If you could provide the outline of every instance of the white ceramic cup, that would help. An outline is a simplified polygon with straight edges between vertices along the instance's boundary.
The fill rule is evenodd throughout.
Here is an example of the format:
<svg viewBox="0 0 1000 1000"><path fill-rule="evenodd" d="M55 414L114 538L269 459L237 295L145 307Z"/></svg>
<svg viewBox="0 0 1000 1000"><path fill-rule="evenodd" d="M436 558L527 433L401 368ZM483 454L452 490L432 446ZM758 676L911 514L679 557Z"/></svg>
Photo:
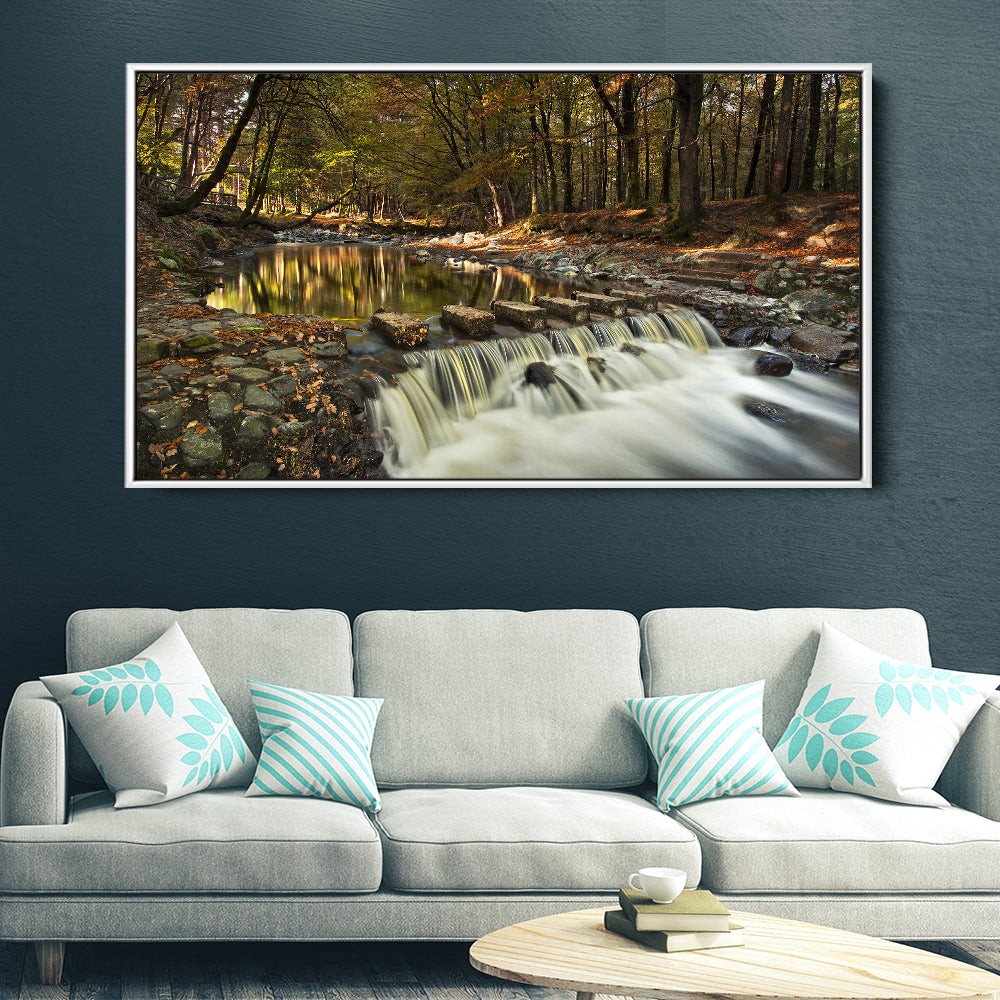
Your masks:
<svg viewBox="0 0 1000 1000"><path fill-rule="evenodd" d="M673 901L685 887L686 879L686 873L680 869L652 867L642 869L638 872L630 875L627 881L629 886L638 892L642 893L657 903L668 903ZM638 880L640 884L636 885L634 880Z"/></svg>

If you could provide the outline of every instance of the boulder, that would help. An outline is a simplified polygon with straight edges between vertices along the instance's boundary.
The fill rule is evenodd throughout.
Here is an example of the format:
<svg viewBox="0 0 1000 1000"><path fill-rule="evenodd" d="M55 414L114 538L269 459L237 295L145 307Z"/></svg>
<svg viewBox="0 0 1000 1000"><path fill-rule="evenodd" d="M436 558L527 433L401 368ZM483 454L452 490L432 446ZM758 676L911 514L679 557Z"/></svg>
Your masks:
<svg viewBox="0 0 1000 1000"><path fill-rule="evenodd" d="M179 429L186 419L187 412L181 402L177 400L170 400L163 402L154 403L141 408L139 412L144 419L159 433L167 433Z"/></svg>
<svg viewBox="0 0 1000 1000"><path fill-rule="evenodd" d="M167 356L169 349L169 344L164 340L154 337L147 337L136 342L136 365L143 365L150 364Z"/></svg>
<svg viewBox="0 0 1000 1000"><path fill-rule="evenodd" d="M293 364L304 360L306 356L304 352L298 347L287 347L281 349L271 350L264 354L264 358L267 362L277 364Z"/></svg>
<svg viewBox="0 0 1000 1000"><path fill-rule="evenodd" d="M625 316L627 309L627 302L621 297L582 292L573 292L573 298L587 306L591 311L615 318Z"/></svg>
<svg viewBox="0 0 1000 1000"><path fill-rule="evenodd" d="M724 342L732 346L748 348L764 343L767 338L767 328L758 326L744 326L731 331L725 332L720 331L720 335Z"/></svg>
<svg viewBox="0 0 1000 1000"><path fill-rule="evenodd" d="M212 394L208 397L208 413L211 420L218 422L223 421L233 416L235 404L233 397L228 393L220 391Z"/></svg>
<svg viewBox="0 0 1000 1000"><path fill-rule="evenodd" d="M543 388L556 382L556 376L553 367L545 362L537 361L531 363L526 367L524 380L525 384L535 385Z"/></svg>
<svg viewBox="0 0 1000 1000"><path fill-rule="evenodd" d="M274 412L281 408L279 400L271 393L265 389L255 385L251 385L246 390L244 397L244 403L247 409L262 410L266 412Z"/></svg>
<svg viewBox="0 0 1000 1000"><path fill-rule="evenodd" d="M188 429L180 439L179 450L185 466L190 469L201 469L216 464L223 459L223 441L220 433L212 425L200 426Z"/></svg>
<svg viewBox="0 0 1000 1000"><path fill-rule="evenodd" d="M799 315L816 323L829 324L842 322L846 313L854 311L858 306L847 301L843 297L820 288L812 288L805 290L796 290L784 296L782 300Z"/></svg>
<svg viewBox="0 0 1000 1000"><path fill-rule="evenodd" d="M793 369L793 362L787 357L766 352L754 352L754 373L758 375L776 377L783 377L789 375Z"/></svg>
<svg viewBox="0 0 1000 1000"><path fill-rule="evenodd" d="M272 371L251 366L237 368L232 371L229 376L232 380L247 384L262 382L271 378L275 375Z"/></svg>
<svg viewBox="0 0 1000 1000"><path fill-rule="evenodd" d="M857 343L842 331L823 325L812 323L794 329L788 339L788 345L801 353L812 355L827 363L837 363L853 356L857 350Z"/></svg>
<svg viewBox="0 0 1000 1000"><path fill-rule="evenodd" d="M197 333L181 338L178 343L181 355L199 355L220 352L224 346L215 336L207 333Z"/></svg>

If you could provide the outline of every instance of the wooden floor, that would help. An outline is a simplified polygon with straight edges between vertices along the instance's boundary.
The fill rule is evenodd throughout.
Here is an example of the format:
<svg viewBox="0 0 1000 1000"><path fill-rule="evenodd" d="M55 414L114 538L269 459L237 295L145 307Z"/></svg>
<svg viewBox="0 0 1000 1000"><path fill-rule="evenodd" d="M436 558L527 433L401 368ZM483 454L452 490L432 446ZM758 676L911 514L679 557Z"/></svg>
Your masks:
<svg viewBox="0 0 1000 1000"><path fill-rule="evenodd" d="M0 942L0 1000L279 1000L569 1000L573 995L565 991L510 983L477 972L468 963L468 944L432 943L297 944L262 943L71 944L67 949L63 983L56 987L39 985L33 947ZM926 948L1000 973L1000 942L927 943Z"/></svg>

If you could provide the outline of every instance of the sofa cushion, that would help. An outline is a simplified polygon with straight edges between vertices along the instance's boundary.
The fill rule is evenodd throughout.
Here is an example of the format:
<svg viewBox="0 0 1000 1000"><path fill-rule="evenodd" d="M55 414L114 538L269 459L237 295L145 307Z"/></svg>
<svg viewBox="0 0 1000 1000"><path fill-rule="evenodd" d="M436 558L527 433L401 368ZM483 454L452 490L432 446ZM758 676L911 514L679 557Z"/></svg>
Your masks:
<svg viewBox="0 0 1000 1000"><path fill-rule="evenodd" d="M669 608L649 612L641 620L643 678L648 696L687 694L719 687L734 686L762 679L767 681L762 731L769 746L774 747L795 711L815 658L824 621L891 656L915 662L928 662L929 652L925 620L916 612L905 609L852 610L848 609L791 608L754 611L730 608Z"/></svg>
<svg viewBox="0 0 1000 1000"><path fill-rule="evenodd" d="M829 790L803 789L798 798L720 798L683 806L670 813L697 835L703 851L702 886L718 893L912 893L1000 891L1000 824L956 807L935 810Z"/></svg>
<svg viewBox="0 0 1000 1000"><path fill-rule="evenodd" d="M60 705L114 794L116 808L147 806L211 787L247 787L256 763L179 625L175 622L158 639L125 661L89 671L46 676L41 679Z"/></svg>
<svg viewBox="0 0 1000 1000"><path fill-rule="evenodd" d="M367 813L353 807L312 798L276 797L247 798L242 789L210 790L141 809L114 810L110 792L100 791L76 796L71 802L67 824L0 828L0 890L9 892L132 893L236 892L264 893L369 892L378 889L381 877L381 844Z"/></svg>
<svg viewBox="0 0 1000 1000"><path fill-rule="evenodd" d="M563 610L533 611L473 610L469 611L379 611L362 614L354 623L357 695L385 699L372 747L373 768L380 787L479 787L517 785L582 788L616 788L641 783L647 770L644 741L626 709L625 699L641 696L637 621L621 611Z"/></svg>
<svg viewBox="0 0 1000 1000"><path fill-rule="evenodd" d="M377 822L383 839L384 887L407 892L576 890L617 891L631 872L650 865L679 868L687 872L689 888L699 884L700 859L697 841L685 828L636 795L622 792L529 787L483 789L408 789L385 792Z"/></svg>
<svg viewBox="0 0 1000 1000"><path fill-rule="evenodd" d="M280 610L237 608L180 610L142 608L115 608L78 610L68 619L66 635L67 669L72 672L95 669L124 660L156 639L174 622L178 622L255 757L260 752L261 740L246 681L250 677L259 677L273 683L339 695L353 695L350 623L342 612L333 610ZM101 783L102 779L75 735L71 733L69 752L71 774L79 780Z"/></svg>
<svg viewBox="0 0 1000 1000"><path fill-rule="evenodd" d="M642 731L658 766L656 804L664 813L677 805L725 795L798 795L771 752L760 733L764 681L759 682L705 693L628 700L628 705Z"/></svg>
<svg viewBox="0 0 1000 1000"><path fill-rule="evenodd" d="M263 742L258 767L246 794L251 797L262 795L302 795L324 798L375 811L380 808L380 798L370 763L370 749L381 700L325 695L258 682L249 682Z"/></svg>
<svg viewBox="0 0 1000 1000"><path fill-rule="evenodd" d="M891 659L825 623L813 669L798 708L775 750L782 766L797 786L833 789L918 805L947 806L946 800L932 789L969 723L1000 681L997 675L955 672Z"/></svg>

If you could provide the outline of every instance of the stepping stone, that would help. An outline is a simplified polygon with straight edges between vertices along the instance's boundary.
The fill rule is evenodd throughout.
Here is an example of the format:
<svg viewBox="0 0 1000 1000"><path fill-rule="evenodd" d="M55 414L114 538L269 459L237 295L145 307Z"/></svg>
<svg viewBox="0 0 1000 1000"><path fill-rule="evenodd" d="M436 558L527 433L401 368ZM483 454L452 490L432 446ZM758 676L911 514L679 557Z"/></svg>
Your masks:
<svg viewBox="0 0 1000 1000"><path fill-rule="evenodd" d="M657 307L657 299L655 295L645 292L628 289L618 289L606 288L604 293L610 296L625 299L629 307L642 310L651 311L655 311Z"/></svg>
<svg viewBox="0 0 1000 1000"><path fill-rule="evenodd" d="M591 311L616 318L624 316L627 310L627 303L621 298L593 293L574 292L573 296L575 300L586 305Z"/></svg>
<svg viewBox="0 0 1000 1000"><path fill-rule="evenodd" d="M567 320L573 323L585 323L589 318L589 309L587 305L581 302L566 298L545 296L535 296L531 301L536 305L544 309L547 313Z"/></svg>
<svg viewBox="0 0 1000 1000"><path fill-rule="evenodd" d="M256 383L264 381L274 377L274 371L263 369L251 366L234 369L229 374L230 379L241 382L248 383Z"/></svg>
<svg viewBox="0 0 1000 1000"><path fill-rule="evenodd" d="M393 345L399 347L413 347L426 345L428 335L428 325L426 321L411 315L383 311L373 314L370 322L373 329L384 333Z"/></svg>
<svg viewBox="0 0 1000 1000"><path fill-rule="evenodd" d="M539 331L547 328L547 315L545 309L527 303L514 301L496 300L491 305L491 310L496 318L529 331Z"/></svg>
<svg viewBox="0 0 1000 1000"><path fill-rule="evenodd" d="M442 320L454 326L470 337L476 339L486 338L494 333L495 323L495 317L492 313L470 307L458 305L444 305L442 309Z"/></svg>

